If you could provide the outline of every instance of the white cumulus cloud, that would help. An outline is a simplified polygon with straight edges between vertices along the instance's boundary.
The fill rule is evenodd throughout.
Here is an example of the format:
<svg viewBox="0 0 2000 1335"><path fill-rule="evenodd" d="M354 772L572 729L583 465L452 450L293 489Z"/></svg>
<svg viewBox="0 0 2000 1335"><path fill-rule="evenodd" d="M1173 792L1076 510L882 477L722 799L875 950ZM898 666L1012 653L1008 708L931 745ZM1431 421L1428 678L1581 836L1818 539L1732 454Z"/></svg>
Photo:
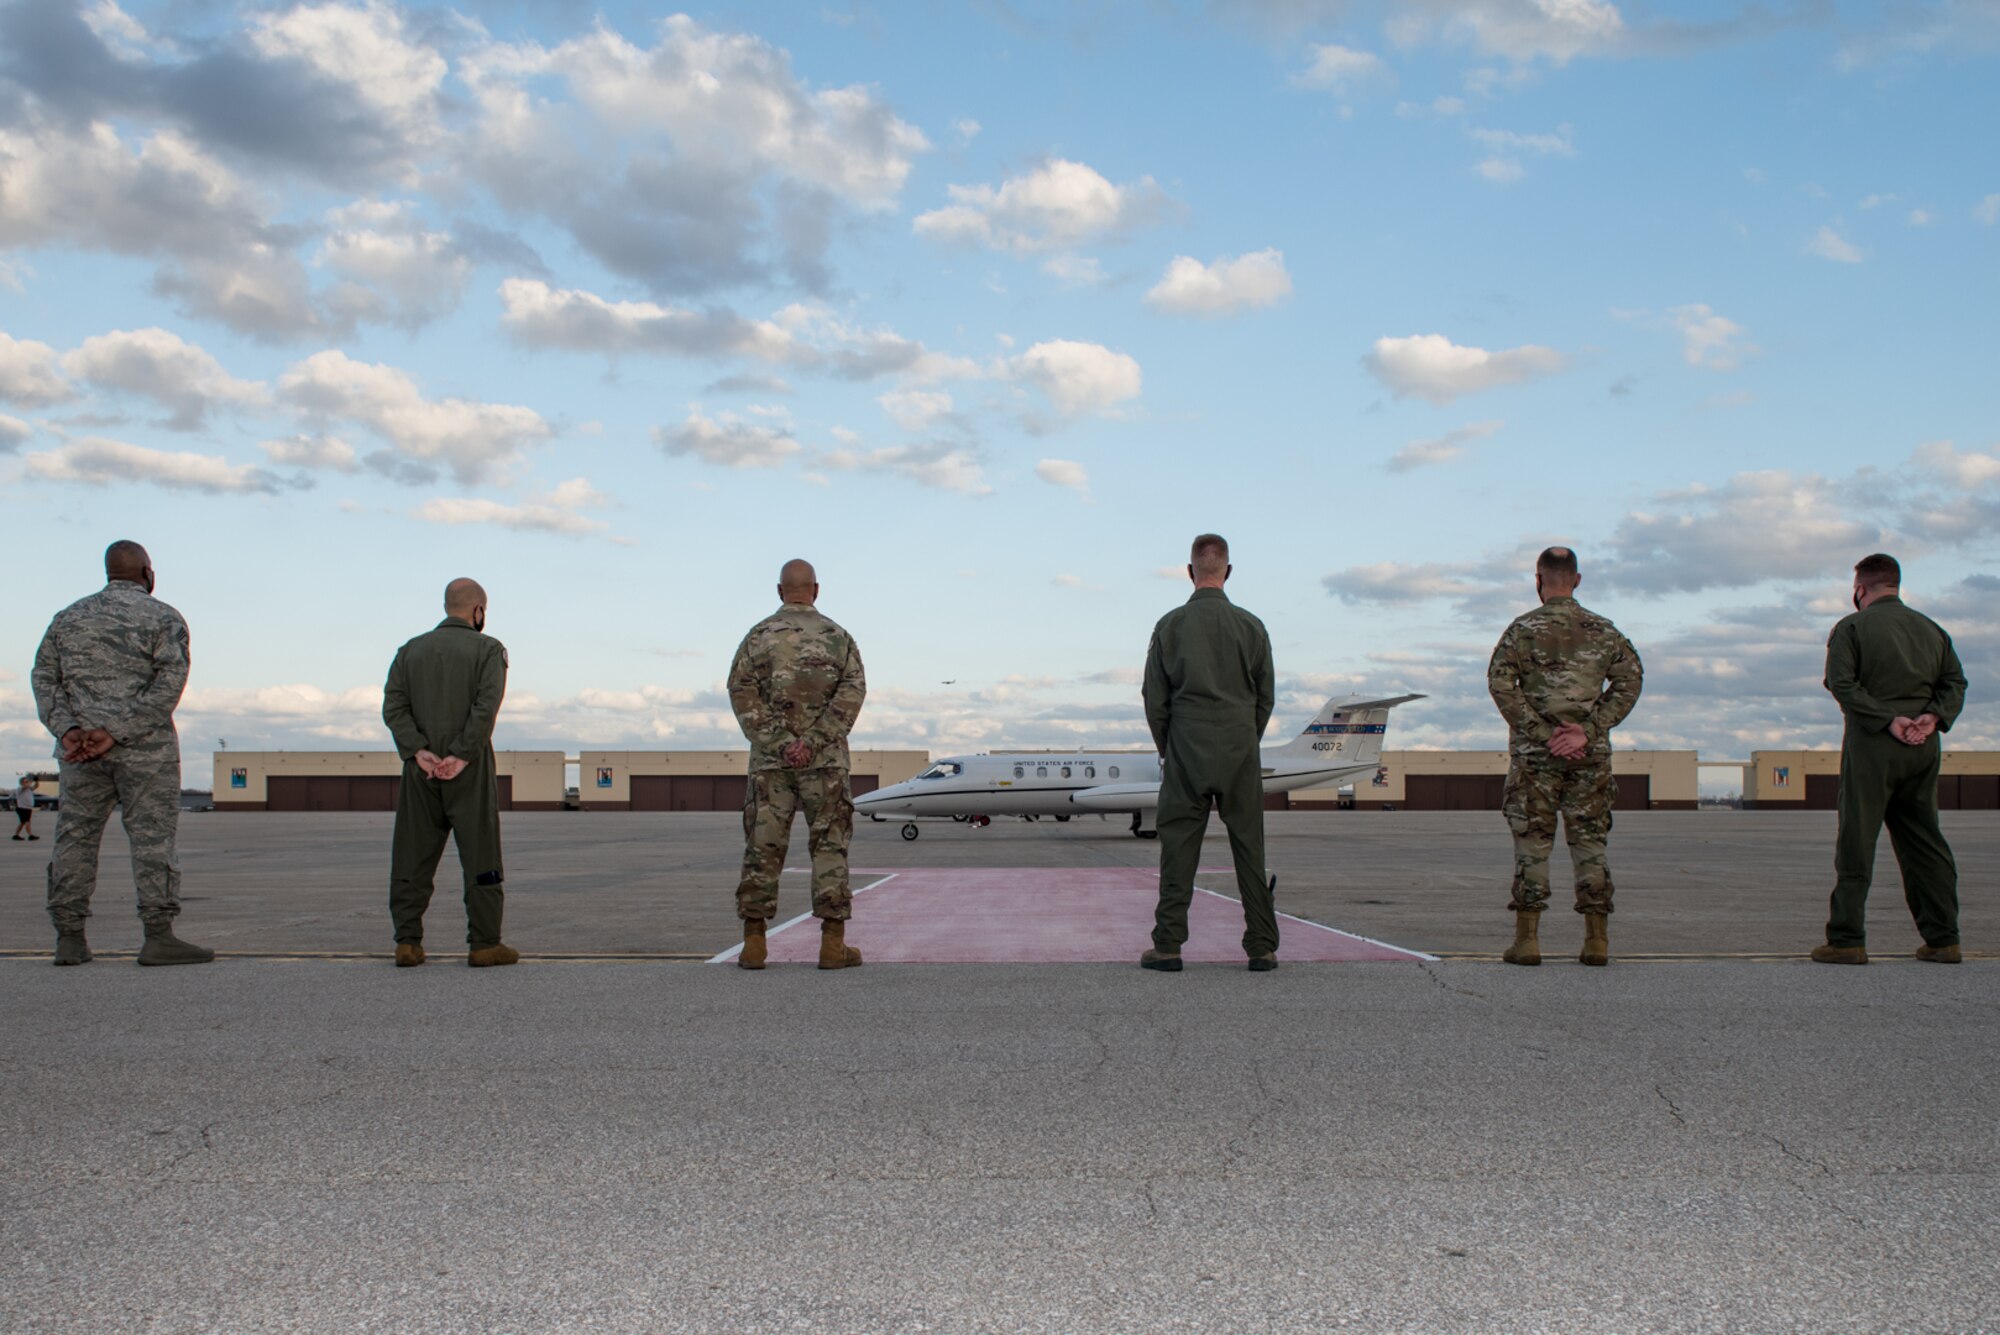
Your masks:
<svg viewBox="0 0 2000 1335"><path fill-rule="evenodd" d="M28 475L44 481L77 483L96 486L128 482L146 483L170 490L210 493L276 493L280 488L279 480L263 468L232 464L222 457L188 452L164 452L106 438L90 437L68 441L56 449L25 456Z"/></svg>
<svg viewBox="0 0 2000 1335"><path fill-rule="evenodd" d="M298 60L330 83L349 89L358 102L395 130L414 148L436 138L439 93L448 68L443 55L409 38L403 18L394 7L371 0L364 4L310 4L252 15L250 41L266 58Z"/></svg>
<svg viewBox="0 0 2000 1335"><path fill-rule="evenodd" d="M955 402L948 392L911 389L890 391L878 397L877 402L896 423L905 430L914 432L923 430L939 419L951 414Z"/></svg>
<svg viewBox="0 0 2000 1335"><path fill-rule="evenodd" d="M444 525L487 524L515 531L582 536L602 532L609 527L607 523L583 513L585 509L602 509L610 500L581 477L559 484L545 496L519 504L507 504L483 498L455 497L433 499L413 512L422 521Z"/></svg>
<svg viewBox="0 0 2000 1335"><path fill-rule="evenodd" d="M966 447L943 444L893 446L864 451L835 450L819 459L827 468L842 471L881 472L903 477L924 486L971 496L986 496L994 490L987 484L979 457Z"/></svg>
<svg viewBox="0 0 2000 1335"><path fill-rule="evenodd" d="M1436 39L1463 42L1484 53L1523 63L1541 59L1559 65L1579 56L1606 53L1617 49L1629 32L1618 8L1606 0L1414 0L1398 6L1386 26L1392 40L1403 46Z"/></svg>
<svg viewBox="0 0 2000 1335"><path fill-rule="evenodd" d="M345 280L326 296L327 303L347 318L391 322L413 329L449 314L458 307L475 265L449 234L422 226L404 206L355 206L336 213L336 225L323 240L316 262Z"/></svg>
<svg viewBox="0 0 2000 1335"><path fill-rule="evenodd" d="M1301 87L1342 91L1362 83L1385 76L1387 71L1381 59L1373 53L1333 44L1314 44L1307 47L1308 65L1293 76L1292 82Z"/></svg>
<svg viewBox="0 0 2000 1335"><path fill-rule="evenodd" d="M1007 363L1012 376L1040 389L1057 413L1066 418L1109 411L1141 394L1143 375L1139 364L1134 358L1093 343L1068 340L1052 340L1036 343Z"/></svg>
<svg viewBox="0 0 2000 1335"><path fill-rule="evenodd" d="M527 448L553 436L553 429L538 413L526 407L453 398L427 400L407 373L391 366L357 361L337 350L326 350L292 366L279 380L278 397L307 418L323 422L349 421L375 432L402 459L448 468L463 485L505 476Z"/></svg>
<svg viewBox="0 0 2000 1335"><path fill-rule="evenodd" d="M1090 481L1086 468L1080 462L1050 458L1041 460L1035 466L1034 472L1039 479L1052 485L1072 489L1087 497L1090 493Z"/></svg>
<svg viewBox="0 0 2000 1335"><path fill-rule="evenodd" d="M1273 305L1292 294L1292 282L1281 251L1271 248L1234 257L1220 257L1207 264L1188 256L1178 256L1169 263L1161 280L1146 295L1146 301L1159 310L1175 313L1211 315Z"/></svg>
<svg viewBox="0 0 2000 1335"><path fill-rule="evenodd" d="M1711 370L1728 371L1737 369L1746 357L1755 353L1756 349L1744 342L1745 331L1741 325L1715 312L1707 304L1695 303L1672 308L1668 313L1669 322L1682 334L1684 359L1689 365Z"/></svg>
<svg viewBox="0 0 2000 1335"><path fill-rule="evenodd" d="M1493 353L1478 347L1457 345L1441 334L1378 338L1372 351L1361 360L1368 371L1398 398L1416 397L1440 405L1474 392L1528 381L1565 370L1568 359L1554 349L1533 344Z"/></svg>
<svg viewBox="0 0 2000 1335"><path fill-rule="evenodd" d="M753 321L726 312L689 310L646 301L611 301L583 290L558 289L538 279L510 278L501 283L502 324L522 344L614 355L625 353L649 353L714 358L741 356L771 363L793 360L796 345L790 333L769 321Z"/></svg>
<svg viewBox="0 0 2000 1335"><path fill-rule="evenodd" d="M0 454L13 453L34 435L34 428L30 423L6 414L0 414Z"/></svg>
<svg viewBox="0 0 2000 1335"><path fill-rule="evenodd" d="M211 354L166 329L151 327L93 336L62 358L62 366L72 376L100 388L150 399L170 411L166 425L177 430L197 430L203 426L209 413L218 407L256 408L269 399L264 385L233 378Z"/></svg>
<svg viewBox="0 0 2000 1335"><path fill-rule="evenodd" d="M36 409L67 401L76 396L76 391L61 373L56 353L48 344L30 340L18 340L0 332L0 400L25 408Z"/></svg>
<svg viewBox="0 0 2000 1335"><path fill-rule="evenodd" d="M787 430L747 421L732 413L724 412L711 419L698 408L691 408L686 419L676 426L653 428L653 439L669 456L698 458L711 464L732 468L776 468L801 451L801 445Z"/></svg>
<svg viewBox="0 0 2000 1335"><path fill-rule="evenodd" d="M1863 262L1863 252L1855 245L1841 235L1832 226L1822 226L1808 241L1806 249L1809 253L1827 260L1841 263L1856 264Z"/></svg>
<svg viewBox="0 0 2000 1335"><path fill-rule="evenodd" d="M360 468L360 457L352 445L338 437L314 434L298 434L289 437L264 440L259 446L273 463L309 469L352 473Z"/></svg>
<svg viewBox="0 0 2000 1335"><path fill-rule="evenodd" d="M1157 220L1167 208L1167 196L1150 176L1118 186L1084 163L1054 158L1000 185L949 185L950 206L919 214L914 223L915 233L945 241L966 243L1019 253L1074 247L1107 235L1121 233Z"/></svg>
<svg viewBox="0 0 2000 1335"><path fill-rule="evenodd" d="M1468 444L1493 435L1504 425L1499 420L1487 420L1456 429L1438 438L1413 441L1400 448L1388 461L1387 468L1393 472L1405 472L1421 467L1453 461L1464 456Z"/></svg>

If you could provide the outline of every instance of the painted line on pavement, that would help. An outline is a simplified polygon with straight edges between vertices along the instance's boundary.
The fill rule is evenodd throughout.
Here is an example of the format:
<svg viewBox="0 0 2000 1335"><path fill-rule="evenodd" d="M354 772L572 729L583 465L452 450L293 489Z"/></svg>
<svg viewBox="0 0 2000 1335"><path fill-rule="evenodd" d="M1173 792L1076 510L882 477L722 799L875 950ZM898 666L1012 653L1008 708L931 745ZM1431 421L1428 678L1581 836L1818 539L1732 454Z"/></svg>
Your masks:
<svg viewBox="0 0 2000 1335"><path fill-rule="evenodd" d="M1274 916L1308 927L1356 940L1385 949L1396 951L1422 961L1436 962L1439 957L1431 954L1350 932L1279 911ZM1240 899L1196 885L1195 890L1233 904L1241 904Z"/></svg>
<svg viewBox="0 0 2000 1335"><path fill-rule="evenodd" d="M722 964L734 960L742 951L744 943L739 943L709 958L705 962L711 964ZM778 926L767 930L766 938L774 936L813 917L809 909ZM856 896L896 878L899 873L890 873L873 882L852 891L852 895Z"/></svg>

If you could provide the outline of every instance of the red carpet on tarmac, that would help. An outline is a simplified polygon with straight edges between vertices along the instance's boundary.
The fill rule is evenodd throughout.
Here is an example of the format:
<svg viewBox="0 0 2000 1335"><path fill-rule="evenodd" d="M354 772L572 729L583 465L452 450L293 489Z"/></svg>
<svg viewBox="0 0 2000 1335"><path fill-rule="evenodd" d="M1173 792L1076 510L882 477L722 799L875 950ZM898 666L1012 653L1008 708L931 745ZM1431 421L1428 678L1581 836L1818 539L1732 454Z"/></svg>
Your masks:
<svg viewBox="0 0 2000 1335"><path fill-rule="evenodd" d="M853 873L857 893L846 942L862 951L866 963L1134 963L1150 945L1158 875L1150 868L1017 868L1013 869L912 869ZM1430 957L1281 914L1279 960L1287 962L1410 962ZM1242 910L1237 900L1197 888L1190 911L1190 938L1182 950L1186 962L1244 964ZM809 914L770 928L769 961L773 963L816 963L820 931ZM713 963L733 962L740 946L714 957ZM1233 886L1233 873L1211 878L1205 871L1202 878Z"/></svg>

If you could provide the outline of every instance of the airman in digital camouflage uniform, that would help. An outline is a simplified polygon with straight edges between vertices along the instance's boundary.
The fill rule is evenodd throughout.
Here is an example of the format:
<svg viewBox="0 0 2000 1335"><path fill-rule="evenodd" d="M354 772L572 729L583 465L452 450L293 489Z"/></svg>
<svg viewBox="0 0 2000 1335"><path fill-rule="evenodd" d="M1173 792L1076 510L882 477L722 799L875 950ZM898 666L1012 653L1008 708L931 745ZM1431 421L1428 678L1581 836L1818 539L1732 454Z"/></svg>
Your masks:
<svg viewBox="0 0 2000 1335"><path fill-rule="evenodd" d="M61 805L47 889L48 912L58 935L54 961L58 965L83 965L93 958L85 934L102 836L113 806L119 805L130 845L139 914L146 936L137 961L143 965L206 964L215 952L177 939L171 926L180 909L176 841L180 786L180 754L173 714L185 687L190 666L188 626L177 610L152 596L156 577L143 546L123 540L106 549L106 587L57 613L38 649L32 675L39 717L59 742Z"/></svg>
<svg viewBox="0 0 2000 1335"><path fill-rule="evenodd" d="M1941 764L1940 734L1949 730L1963 708L1968 683L1948 633L1900 600L1900 563L1878 552L1855 566L1854 613L1837 624L1829 638L1824 684L1839 704L1845 719L1838 798L1836 874L1825 943L1811 952L1817 963L1867 964L1865 912L1880 832L1886 820L1908 902L1924 943L1914 953L1923 962L1954 964L1961 962L1956 864L1938 819L1937 787Z"/></svg>
<svg viewBox="0 0 2000 1335"><path fill-rule="evenodd" d="M1616 789L1611 762L1610 730L1629 716L1642 690L1642 667L1635 649L1610 621L1580 606L1573 595L1581 579L1573 550L1551 546L1537 560L1536 588L1543 605L1517 618L1502 635L1489 663L1489 691L1510 729L1510 762L1502 808L1514 836L1515 868L1511 906L1516 915L1516 936L1503 958L1513 964L1539 965L1538 920L1550 897L1548 865L1560 814L1573 864L1578 912L1586 917L1586 938L1579 960L1589 966L1609 963L1607 919L1612 910L1613 886L1605 856Z"/></svg>
<svg viewBox="0 0 2000 1335"><path fill-rule="evenodd" d="M779 877L786 857L794 812L805 809L811 857L813 914L823 921L819 968L834 969L861 965L861 953L845 944L844 931L852 910L848 858L853 814L848 782L850 758L846 740L863 705L866 689L862 659L850 634L815 608L819 587L811 564L793 559L783 567L778 590L782 607L749 630L736 653L728 680L732 708L751 746L744 820L746 849L738 892L738 912L744 923L744 944L737 963L746 970L766 967L766 926L777 910Z"/></svg>
<svg viewBox="0 0 2000 1335"><path fill-rule="evenodd" d="M504 887L496 759L490 742L504 695L508 662L505 646L485 634L487 595L477 581L456 578L445 589L443 622L399 648L385 684L383 715L405 764L398 791L392 850L390 902L398 968L424 964L423 916L433 894L435 873L448 835L455 840L461 866L467 919L468 964L474 968L516 964L519 952L501 941Z"/></svg>
<svg viewBox="0 0 2000 1335"><path fill-rule="evenodd" d="M1142 693L1148 724L1163 761L1157 813L1161 870L1152 947L1141 956L1142 968L1180 972L1196 870L1212 804L1227 828L1245 920L1242 942L1251 972L1276 969L1279 934L1274 905L1274 883L1265 866L1261 740L1274 706L1275 678L1269 634L1259 619L1230 601L1223 589L1231 571L1228 544L1217 534L1202 534L1193 541L1188 573L1196 588L1188 601L1159 620L1149 643Z"/></svg>

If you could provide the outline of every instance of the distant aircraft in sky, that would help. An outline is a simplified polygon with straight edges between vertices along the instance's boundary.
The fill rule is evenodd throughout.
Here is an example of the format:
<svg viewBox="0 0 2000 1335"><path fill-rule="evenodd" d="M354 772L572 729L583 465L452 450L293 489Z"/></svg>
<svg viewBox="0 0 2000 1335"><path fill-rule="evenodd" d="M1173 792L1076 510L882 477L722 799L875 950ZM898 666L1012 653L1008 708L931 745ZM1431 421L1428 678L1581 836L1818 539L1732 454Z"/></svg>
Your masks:
<svg viewBox="0 0 2000 1335"><path fill-rule="evenodd" d="M1131 832L1141 838L1157 837L1155 819L1161 780L1161 760L1157 756L1128 753L993 753L945 757L911 779L854 798L855 811L879 821L892 817L947 816L984 825L997 816L1052 816L1061 821L1079 814L1131 814ZM1326 786L1378 768L1391 708L1425 696L1408 694L1386 698L1342 697L1331 699L1295 739L1263 751L1263 786L1266 794ZM918 838L918 826L911 820L901 830L905 840Z"/></svg>

